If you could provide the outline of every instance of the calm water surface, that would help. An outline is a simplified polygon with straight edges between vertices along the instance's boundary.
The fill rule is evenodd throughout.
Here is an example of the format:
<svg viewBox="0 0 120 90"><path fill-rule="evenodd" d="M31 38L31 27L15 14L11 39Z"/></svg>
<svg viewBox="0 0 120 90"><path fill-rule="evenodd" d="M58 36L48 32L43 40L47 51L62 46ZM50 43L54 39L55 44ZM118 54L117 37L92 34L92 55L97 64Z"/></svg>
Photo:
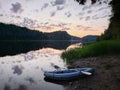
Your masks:
<svg viewBox="0 0 120 90"><path fill-rule="evenodd" d="M53 83L45 81L44 78L44 71L49 70L55 70L55 69L52 65L52 63L59 66L63 68L66 68L67 66L65 61L60 58L61 53L66 49L60 50L59 50L51 48L43 48L41 49L35 50L35 51L33 50L26 53L14 55L12 56L8 56L0 57L0 90L57 90L64 90L65 88L65 86L63 85Z"/></svg>

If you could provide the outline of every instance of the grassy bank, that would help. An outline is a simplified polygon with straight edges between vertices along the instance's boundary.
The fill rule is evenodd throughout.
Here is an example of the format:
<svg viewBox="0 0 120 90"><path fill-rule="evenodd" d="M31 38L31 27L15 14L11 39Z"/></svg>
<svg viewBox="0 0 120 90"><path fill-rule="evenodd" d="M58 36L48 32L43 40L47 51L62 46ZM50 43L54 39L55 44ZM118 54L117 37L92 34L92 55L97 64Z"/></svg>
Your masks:
<svg viewBox="0 0 120 90"><path fill-rule="evenodd" d="M120 52L120 40L107 40L105 41L95 42L95 43L88 45L83 46L82 48L78 48L63 52L61 56L62 58L67 60L69 62L73 60L74 59L76 59L88 57L99 56L113 54L119 54Z"/></svg>

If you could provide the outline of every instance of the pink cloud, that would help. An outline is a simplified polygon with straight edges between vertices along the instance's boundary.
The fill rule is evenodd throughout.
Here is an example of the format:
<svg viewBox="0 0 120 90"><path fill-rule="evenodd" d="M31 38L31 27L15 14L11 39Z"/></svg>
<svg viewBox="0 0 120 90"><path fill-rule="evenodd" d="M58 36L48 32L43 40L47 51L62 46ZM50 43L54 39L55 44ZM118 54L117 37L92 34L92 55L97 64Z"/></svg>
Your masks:
<svg viewBox="0 0 120 90"><path fill-rule="evenodd" d="M15 13L19 13L17 12L21 13L23 11L21 3L17 2L15 4L11 4L12 6L12 8L10 10Z"/></svg>
<svg viewBox="0 0 120 90"><path fill-rule="evenodd" d="M82 25L78 25L75 27L79 28L83 28L83 26Z"/></svg>
<svg viewBox="0 0 120 90"><path fill-rule="evenodd" d="M43 30L48 30L55 29L53 27L49 26L39 26L35 28L39 28Z"/></svg>
<svg viewBox="0 0 120 90"><path fill-rule="evenodd" d="M50 17L51 17L55 16L56 12L51 12Z"/></svg>
<svg viewBox="0 0 120 90"><path fill-rule="evenodd" d="M87 21L90 20L90 16L88 16L84 19Z"/></svg>
<svg viewBox="0 0 120 90"><path fill-rule="evenodd" d="M73 15L69 12L66 12L65 14L68 18L72 16Z"/></svg>
<svg viewBox="0 0 120 90"><path fill-rule="evenodd" d="M55 27L62 28L67 25L69 24L66 23L61 23L57 24L50 24L50 26Z"/></svg>
<svg viewBox="0 0 120 90"><path fill-rule="evenodd" d="M65 28L63 28L61 29L66 31L71 29L67 27L63 27Z"/></svg>
<svg viewBox="0 0 120 90"><path fill-rule="evenodd" d="M91 11L93 10L88 10L87 12L88 14L93 12Z"/></svg>
<svg viewBox="0 0 120 90"><path fill-rule="evenodd" d="M79 25L76 25L77 29L82 30L80 29L87 31L87 30L91 31L95 29L92 29L92 27Z"/></svg>
<svg viewBox="0 0 120 90"><path fill-rule="evenodd" d="M42 10L48 7L50 5L47 3L43 3L45 4L41 7L41 11Z"/></svg>

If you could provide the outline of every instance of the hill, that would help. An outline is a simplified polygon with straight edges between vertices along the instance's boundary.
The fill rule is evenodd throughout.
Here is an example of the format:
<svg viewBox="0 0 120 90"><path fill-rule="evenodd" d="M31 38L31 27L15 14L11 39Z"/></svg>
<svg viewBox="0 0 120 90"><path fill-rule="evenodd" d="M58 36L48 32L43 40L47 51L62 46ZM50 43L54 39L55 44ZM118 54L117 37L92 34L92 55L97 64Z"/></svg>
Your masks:
<svg viewBox="0 0 120 90"><path fill-rule="evenodd" d="M99 36L95 35L86 35L88 36L84 36L82 39L82 43L88 43L96 41Z"/></svg>
<svg viewBox="0 0 120 90"><path fill-rule="evenodd" d="M55 31L57 32L48 33L44 33L48 40L71 40L72 35L71 37L66 31Z"/></svg>
<svg viewBox="0 0 120 90"><path fill-rule="evenodd" d="M0 40L42 40L46 39L45 35L41 32L33 30L28 29L24 27L14 26L16 25L8 24L0 23Z"/></svg>
<svg viewBox="0 0 120 90"><path fill-rule="evenodd" d="M80 42L85 43L96 41L96 40L98 36L89 35L82 38L81 38L74 36L69 35L66 31L58 31L49 33L45 33L35 30L31 30L25 27L20 27L15 25L9 24L0 23L0 40L45 40L43 41L48 40L58 40L56 41L61 40L61 41L63 40L67 40L71 42L72 43L78 43Z"/></svg>
<svg viewBox="0 0 120 90"><path fill-rule="evenodd" d="M78 39L77 40L80 38L73 36L69 35L66 31L59 31L48 33L44 33L39 31L33 30L31 30L25 27L20 27L15 25L9 24L0 23L0 40L71 40L69 41L74 40Z"/></svg>

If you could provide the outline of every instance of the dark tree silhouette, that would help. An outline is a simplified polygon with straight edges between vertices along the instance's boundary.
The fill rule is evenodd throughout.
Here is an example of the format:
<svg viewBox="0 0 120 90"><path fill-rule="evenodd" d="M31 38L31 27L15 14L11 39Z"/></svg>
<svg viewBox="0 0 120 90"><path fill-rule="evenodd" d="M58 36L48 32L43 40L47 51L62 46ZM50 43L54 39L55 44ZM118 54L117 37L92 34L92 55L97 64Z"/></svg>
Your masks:
<svg viewBox="0 0 120 90"><path fill-rule="evenodd" d="M120 0L113 0L109 3L112 7L113 16L111 17L109 26L107 30L105 30L104 34L102 34L100 38L101 40L114 39L120 39ZM77 1L79 4L84 5L87 0L74 0ZM93 5L94 3L99 2L99 4L103 4L100 2L103 0L91 0ZM109 0L107 0L103 3L105 3Z"/></svg>
<svg viewBox="0 0 120 90"><path fill-rule="evenodd" d="M87 0L74 0L80 3L78 4L80 4L84 5ZM96 3L97 0L91 0L93 5L95 3ZM99 1L100 0L98 0L98 1Z"/></svg>

